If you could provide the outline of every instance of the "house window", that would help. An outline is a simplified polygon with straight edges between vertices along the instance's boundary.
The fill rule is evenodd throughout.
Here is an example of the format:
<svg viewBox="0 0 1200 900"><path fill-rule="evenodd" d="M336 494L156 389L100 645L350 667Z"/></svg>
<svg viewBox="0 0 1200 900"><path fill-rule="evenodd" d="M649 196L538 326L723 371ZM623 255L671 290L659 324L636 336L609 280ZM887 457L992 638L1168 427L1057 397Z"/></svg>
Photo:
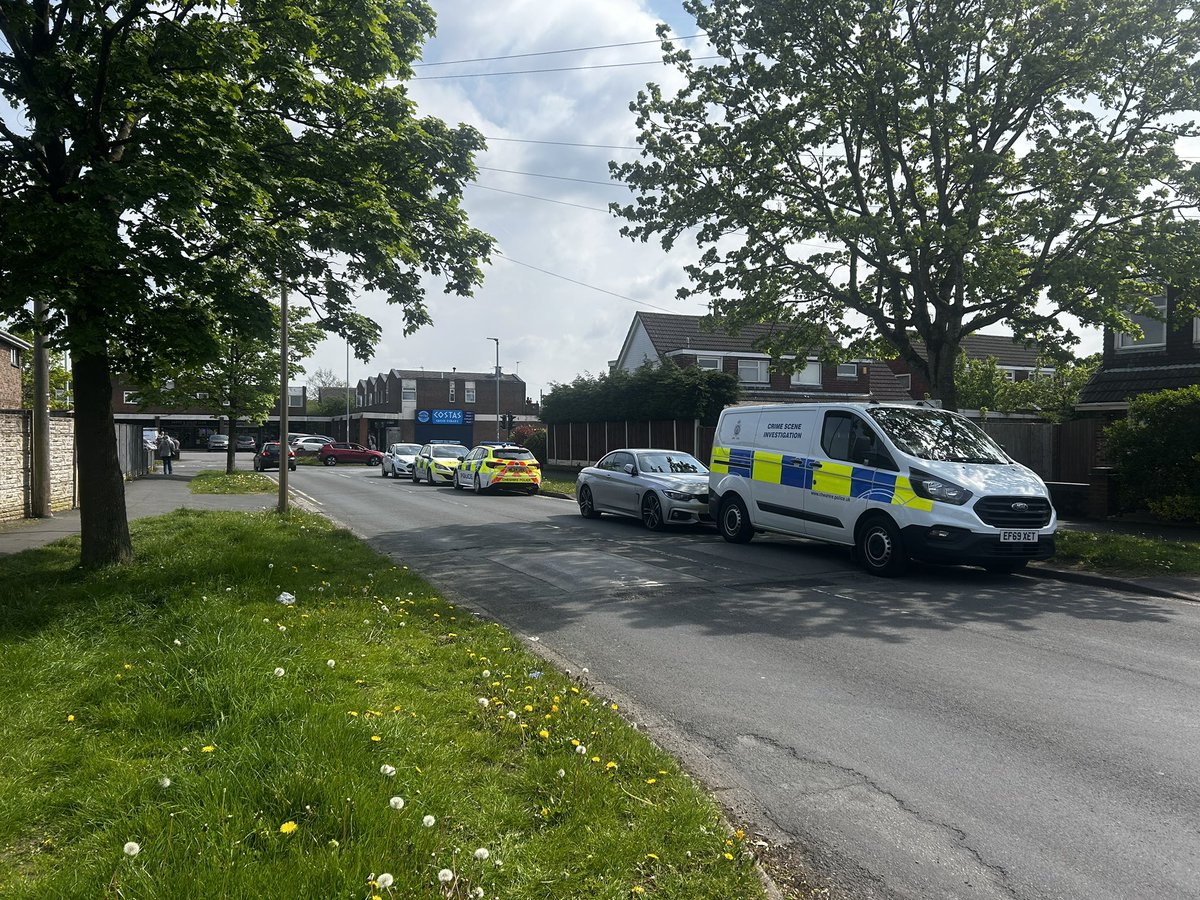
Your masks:
<svg viewBox="0 0 1200 900"><path fill-rule="evenodd" d="M906 373L904 374L899 374L895 375L896 380L898 385L906 391L911 391L911 373Z"/></svg>
<svg viewBox="0 0 1200 900"><path fill-rule="evenodd" d="M765 383L769 381L767 360L738 360L738 376L740 381L744 383Z"/></svg>
<svg viewBox="0 0 1200 900"><path fill-rule="evenodd" d="M135 405L139 403L139 398L137 392L133 391L123 391L123 403L127 405Z"/></svg>
<svg viewBox="0 0 1200 900"><path fill-rule="evenodd" d="M16 347L10 347L10 362L13 367L20 367L20 349Z"/></svg>
<svg viewBox="0 0 1200 900"><path fill-rule="evenodd" d="M289 388L288 402L289 407L303 407L303 393L301 388Z"/></svg>
<svg viewBox="0 0 1200 900"><path fill-rule="evenodd" d="M474 404L476 401L476 393L475 382L470 381L465 382L464 391L464 402L468 404Z"/></svg>
<svg viewBox="0 0 1200 900"><path fill-rule="evenodd" d="M195 395L197 400L204 400L209 398L209 392L199 392Z"/></svg>
<svg viewBox="0 0 1200 900"><path fill-rule="evenodd" d="M845 363L837 365L837 378L858 378L858 368L856 363Z"/></svg>
<svg viewBox="0 0 1200 900"><path fill-rule="evenodd" d="M356 395L356 408L361 408L364 404L364 395L359 391Z"/></svg>
<svg viewBox="0 0 1200 900"><path fill-rule="evenodd" d="M1130 317L1142 330L1143 334L1139 337L1129 333L1117 333L1116 338L1116 348L1120 350L1161 348L1165 346L1166 332L1166 323L1146 316L1134 315ZM1154 299L1154 306L1165 318L1167 303L1165 296Z"/></svg>
<svg viewBox="0 0 1200 900"><path fill-rule="evenodd" d="M456 384L454 380L450 380L449 385L448 397L448 401L452 403L455 402L456 396Z"/></svg>
<svg viewBox="0 0 1200 900"><path fill-rule="evenodd" d="M721 361L719 357L697 357L697 366L702 369L716 371L722 371L722 366Z"/></svg>
<svg viewBox="0 0 1200 900"><path fill-rule="evenodd" d="M416 381L412 379L404 379L402 382L402 402L415 402L416 398Z"/></svg>
<svg viewBox="0 0 1200 900"><path fill-rule="evenodd" d="M792 386L804 386L821 385L822 381L822 373L820 361L815 359L808 359L803 368L798 368L792 373L790 382Z"/></svg>

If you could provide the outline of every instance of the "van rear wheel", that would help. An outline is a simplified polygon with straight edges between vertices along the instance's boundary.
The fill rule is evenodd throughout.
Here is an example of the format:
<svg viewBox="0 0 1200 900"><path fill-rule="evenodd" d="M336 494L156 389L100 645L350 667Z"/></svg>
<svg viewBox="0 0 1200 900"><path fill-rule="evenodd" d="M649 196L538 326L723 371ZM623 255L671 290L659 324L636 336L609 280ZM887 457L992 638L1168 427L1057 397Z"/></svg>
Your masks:
<svg viewBox="0 0 1200 900"><path fill-rule="evenodd" d="M721 534L726 541L733 543L749 543L753 536L753 528L749 520L748 512L744 503L737 494L729 494L721 502L718 521Z"/></svg>
<svg viewBox="0 0 1200 900"><path fill-rule="evenodd" d="M859 526L855 548L858 559L869 574L884 577L892 577L900 575L907 569L909 560L903 545L903 539L895 523L888 516L876 515Z"/></svg>

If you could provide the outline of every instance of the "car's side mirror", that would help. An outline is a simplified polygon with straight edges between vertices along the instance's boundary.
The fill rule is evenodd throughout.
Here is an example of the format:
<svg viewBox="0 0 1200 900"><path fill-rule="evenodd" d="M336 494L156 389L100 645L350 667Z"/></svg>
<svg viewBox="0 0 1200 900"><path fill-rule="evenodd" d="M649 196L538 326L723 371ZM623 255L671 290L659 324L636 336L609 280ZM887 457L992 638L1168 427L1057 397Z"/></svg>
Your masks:
<svg viewBox="0 0 1200 900"><path fill-rule="evenodd" d="M636 474L636 467L632 464L625 464L623 467L623 471L627 474L632 475Z"/></svg>

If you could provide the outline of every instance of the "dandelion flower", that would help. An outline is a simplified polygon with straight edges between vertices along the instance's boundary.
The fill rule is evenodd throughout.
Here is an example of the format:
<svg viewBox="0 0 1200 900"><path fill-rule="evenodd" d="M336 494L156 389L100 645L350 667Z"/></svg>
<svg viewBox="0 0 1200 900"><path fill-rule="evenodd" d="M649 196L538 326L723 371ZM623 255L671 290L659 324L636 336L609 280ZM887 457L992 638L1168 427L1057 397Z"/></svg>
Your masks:
<svg viewBox="0 0 1200 900"><path fill-rule="evenodd" d="M379 888L386 889L392 886L393 882L393 876L389 873L381 873L375 880Z"/></svg>
<svg viewBox="0 0 1200 900"><path fill-rule="evenodd" d="M374 742L381 742L383 738L379 735L372 735L371 737L371 741Z"/></svg>
<svg viewBox="0 0 1200 900"><path fill-rule="evenodd" d="M490 670L484 669L481 676L487 678L491 676L491 674Z"/></svg>
<svg viewBox="0 0 1200 900"><path fill-rule="evenodd" d="M277 667L274 671L275 677L282 677L286 674L285 669L281 667Z"/></svg>
<svg viewBox="0 0 1200 900"><path fill-rule="evenodd" d="M75 721L75 717L72 713L67 716L67 721L70 723Z"/></svg>
<svg viewBox="0 0 1200 900"><path fill-rule="evenodd" d="M290 834L296 831L298 827L296 822L289 820L281 825L279 831L283 834Z"/></svg>
<svg viewBox="0 0 1200 900"><path fill-rule="evenodd" d="M425 827L433 827L436 821L435 817L432 815L425 815L422 821Z"/></svg>
<svg viewBox="0 0 1200 900"><path fill-rule="evenodd" d="M485 893L483 887L477 887L472 890L471 895L472 897L483 898Z"/></svg>
<svg viewBox="0 0 1200 900"><path fill-rule="evenodd" d="M564 769L559 769L557 772L557 776L561 779L565 778L566 773Z"/></svg>
<svg viewBox="0 0 1200 900"><path fill-rule="evenodd" d="M452 870L448 869L441 869L438 874L438 880L442 883L448 884L454 880L454 874Z"/></svg>
<svg viewBox="0 0 1200 900"><path fill-rule="evenodd" d="M587 750L586 745L580 744L576 746L575 751L578 755L587 755Z"/></svg>
<svg viewBox="0 0 1200 900"><path fill-rule="evenodd" d="M549 730L543 729L538 732L539 737L543 739L548 739L550 736Z"/></svg>
<svg viewBox="0 0 1200 900"><path fill-rule="evenodd" d="M140 845L136 842L131 841L124 844L123 851L128 857L134 857L140 853Z"/></svg>
<svg viewBox="0 0 1200 900"><path fill-rule="evenodd" d="M215 751L215 747L212 745L207 745L201 748L201 753L212 753Z"/></svg>
<svg viewBox="0 0 1200 900"><path fill-rule="evenodd" d="M336 665L336 661L333 659L328 659L326 662L327 667L333 669Z"/></svg>
<svg viewBox="0 0 1200 900"><path fill-rule="evenodd" d="M164 788L169 788L172 783L169 777L164 776L159 779L159 783L160 787Z"/></svg>
<svg viewBox="0 0 1200 900"><path fill-rule="evenodd" d="M489 859L490 853L487 848L481 847L475 850L474 855L475 859L482 861Z"/></svg>
<svg viewBox="0 0 1200 900"><path fill-rule="evenodd" d="M180 639L174 639L172 643L176 646L182 646L182 643Z"/></svg>
<svg viewBox="0 0 1200 900"><path fill-rule="evenodd" d="M403 809L405 802L401 796L395 796L390 799L389 804L390 807L395 810L399 810Z"/></svg>
<svg viewBox="0 0 1200 900"><path fill-rule="evenodd" d="M485 697L479 697L477 700L480 706L485 708L489 706L489 699Z"/></svg>
<svg viewBox="0 0 1200 900"><path fill-rule="evenodd" d="M277 627L280 632L285 632L287 631L287 627L285 625L281 624Z"/></svg>
<svg viewBox="0 0 1200 900"><path fill-rule="evenodd" d="M380 769L380 773L386 777L393 777L396 773L396 769L392 766L387 764L383 764Z"/></svg>
<svg viewBox="0 0 1200 900"><path fill-rule="evenodd" d="M517 717L517 713L513 710L509 710L506 714L507 718L514 721Z"/></svg>
<svg viewBox="0 0 1200 900"><path fill-rule="evenodd" d="M606 762L606 770L612 770L617 768L617 764L613 761Z"/></svg>
<svg viewBox="0 0 1200 900"><path fill-rule="evenodd" d="M280 594L278 598L278 602L286 606L290 606L295 604L296 600L295 596L290 593L285 591Z"/></svg>
<svg viewBox="0 0 1200 900"><path fill-rule="evenodd" d="M274 568L274 564L275 563L271 562L268 565L269 570Z"/></svg>

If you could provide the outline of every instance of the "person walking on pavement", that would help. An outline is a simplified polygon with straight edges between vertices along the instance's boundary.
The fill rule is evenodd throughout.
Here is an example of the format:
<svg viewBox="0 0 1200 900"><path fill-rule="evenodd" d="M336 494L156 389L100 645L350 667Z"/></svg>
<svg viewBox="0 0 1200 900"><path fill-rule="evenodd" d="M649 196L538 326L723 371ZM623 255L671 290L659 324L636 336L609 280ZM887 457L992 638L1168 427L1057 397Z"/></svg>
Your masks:
<svg viewBox="0 0 1200 900"><path fill-rule="evenodd" d="M162 462L164 475L172 475L172 461L175 450L175 443L171 437L164 431L160 431L157 441L157 455Z"/></svg>

